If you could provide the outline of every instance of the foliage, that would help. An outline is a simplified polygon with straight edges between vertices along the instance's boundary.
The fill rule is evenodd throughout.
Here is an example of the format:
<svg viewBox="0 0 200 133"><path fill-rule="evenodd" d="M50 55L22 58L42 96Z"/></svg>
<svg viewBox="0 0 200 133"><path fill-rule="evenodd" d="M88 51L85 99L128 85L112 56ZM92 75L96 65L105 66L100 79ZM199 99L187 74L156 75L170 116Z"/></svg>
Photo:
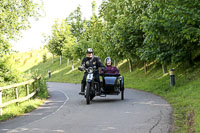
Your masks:
<svg viewBox="0 0 200 133"><path fill-rule="evenodd" d="M199 14L200 10L198 9L199 5L197 1L192 2L188 0L181 1L177 0L165 1L157 1L159 0L153 2L151 6L148 10L147 15L143 16L143 20L142 24L143 26L143 30L145 33L145 38L144 42L145 46L145 50L143 50L142 54L143 58L145 55L148 59L149 52L153 58L159 62L167 64L180 62L187 61L191 61L192 57L192 53L197 49L199 49L199 19L200 15Z"/></svg>
<svg viewBox="0 0 200 133"><path fill-rule="evenodd" d="M80 36L84 31L84 21L86 20L82 20L82 15L80 6L78 6L76 10L71 13L70 14L66 19L66 21L70 26L71 24L71 31L72 35L76 37L78 43L79 39L80 41Z"/></svg>
<svg viewBox="0 0 200 133"><path fill-rule="evenodd" d="M4 85L13 83L20 82L24 80L23 76L22 76L23 74L16 70L14 66L12 64L13 62L9 59L11 58L6 56L2 58L0 58L0 86L3 86Z"/></svg>
<svg viewBox="0 0 200 133"><path fill-rule="evenodd" d="M141 7L135 4L131 1L112 0L110 1L104 2L101 7L101 15L106 21L107 22L105 26L107 31L105 32L111 37L109 40L109 44L111 44L110 48L111 50L112 47L113 51L108 51L115 54L115 58L119 57L120 56L123 60L123 58L132 59L137 59L138 57L138 48L142 47L143 41L143 34L144 34L140 28L140 21L138 16L141 16L143 7L145 8L146 4L148 4L143 1L137 1L138 3L137 4L141 3Z"/></svg>
<svg viewBox="0 0 200 133"><path fill-rule="evenodd" d="M59 20L56 20L54 25L52 27L52 34L48 39L47 49L53 54L61 56L63 55L67 57L68 58L72 59L73 57L73 46L75 43L75 38L71 33L70 28L71 30L71 26L66 23L65 20L62 20L60 23Z"/></svg>
<svg viewBox="0 0 200 133"><path fill-rule="evenodd" d="M13 66L13 62L8 62L9 58L6 56L10 53L11 49L11 45L10 42L19 38L23 30L27 30L30 26L29 22L30 18L38 18L40 15L41 7L42 3L37 3L32 0L1 0L0 3L0 85L3 85L22 81L24 79L17 75L20 75L20 72L17 72Z"/></svg>
<svg viewBox="0 0 200 133"><path fill-rule="evenodd" d="M9 42L14 39L17 39L21 33L21 31L26 29L30 27L29 22L29 18L32 17L39 17L39 13L40 7L39 3L32 2L34 1L32 0L1 0L0 5L0 56L5 53L9 52L10 48L10 44Z"/></svg>
<svg viewBox="0 0 200 133"><path fill-rule="evenodd" d="M47 62L47 54L45 54L47 53L43 54L43 63Z"/></svg>
<svg viewBox="0 0 200 133"><path fill-rule="evenodd" d="M43 55L47 53L47 51L45 50L40 50L34 52L32 51L24 53L14 53L10 55L7 57L5 56L3 60L1 57L1 61L4 61L3 65L7 69L2 69L5 70L9 70L3 74L5 74L5 76L3 77L8 77L6 81L0 82L0 86L4 86L8 84L12 84L18 82L26 81L36 77L36 76L41 75L38 73L41 68L37 68L37 69L33 71L29 71L28 69L39 63L35 61L37 58L39 62L40 63L45 64L42 59ZM46 83L45 77L41 77L43 78L40 81L40 90L36 98L20 103L20 106L16 106L16 104L13 104L8 106L3 109L3 116L0 117L0 120L5 120L16 116L23 115L23 114L31 111L38 107L39 105L43 104L44 100L48 97L48 93ZM3 102L10 100L14 98L15 98L15 90L11 89L9 89L3 91ZM25 88L23 87L19 87L18 89L19 93L19 97L22 97L26 95L25 92ZM29 60L25 63L24 65L24 60ZM49 54L47 54L47 59L49 56ZM0 78L4 80L5 80L5 78ZM38 86L38 83L36 83L36 86ZM34 91L31 89L30 87L30 91Z"/></svg>
<svg viewBox="0 0 200 133"><path fill-rule="evenodd" d="M95 0L92 4L92 8L93 16L88 20L82 19L82 15L80 6L67 17L66 21L71 27L71 33L76 39L76 45L69 45L66 49L67 53L73 56L73 59L80 59L85 56L85 52L88 47L92 47L96 55L100 56L100 58L105 58L106 56L110 56L119 62L124 59L132 61L130 62L139 60L147 62L156 62L163 65L168 65L185 62L189 62L192 66L199 57L200 41L199 37L200 33L199 23L200 13L199 2L193 0L193 2L186 0L182 1L178 0L173 0L163 1L157 0L153 1L145 0L107 0L102 3L99 11L101 15L97 16L95 12L96 8ZM51 49L59 48L65 40L61 39L56 46ZM55 40L49 39L49 43L53 44L57 40L63 37L58 37L54 36ZM54 27L59 26L58 22ZM67 50L67 49L71 49L71 51ZM51 48L49 48L50 52Z"/></svg>

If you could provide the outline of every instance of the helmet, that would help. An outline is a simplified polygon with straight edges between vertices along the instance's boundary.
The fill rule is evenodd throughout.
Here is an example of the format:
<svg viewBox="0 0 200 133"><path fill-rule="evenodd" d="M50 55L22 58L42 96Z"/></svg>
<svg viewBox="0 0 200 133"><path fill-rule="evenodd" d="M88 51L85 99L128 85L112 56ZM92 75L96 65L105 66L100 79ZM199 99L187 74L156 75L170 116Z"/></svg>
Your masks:
<svg viewBox="0 0 200 133"><path fill-rule="evenodd" d="M92 48L88 48L86 53L93 53L93 49Z"/></svg>
<svg viewBox="0 0 200 133"><path fill-rule="evenodd" d="M111 62L111 66L113 62L111 57L106 57L105 60L105 64L107 64L107 62Z"/></svg>

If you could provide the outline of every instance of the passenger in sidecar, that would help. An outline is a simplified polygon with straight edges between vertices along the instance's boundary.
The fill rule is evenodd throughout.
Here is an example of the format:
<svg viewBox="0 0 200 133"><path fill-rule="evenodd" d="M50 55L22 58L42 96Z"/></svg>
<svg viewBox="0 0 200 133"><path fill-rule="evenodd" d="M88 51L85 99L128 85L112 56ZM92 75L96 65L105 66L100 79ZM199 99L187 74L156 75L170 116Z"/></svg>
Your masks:
<svg viewBox="0 0 200 133"><path fill-rule="evenodd" d="M102 88L102 92L100 92L106 95L116 95L120 94L121 91L121 98L123 101L124 97L124 80L123 75L122 77L119 73L119 70L114 66L112 66L112 59L109 57L108 56L105 60L105 62L106 66L104 70L101 70L100 75L101 76L102 76L101 86Z"/></svg>
<svg viewBox="0 0 200 133"><path fill-rule="evenodd" d="M113 66L113 62L112 58L108 57L105 59L105 65L106 65L105 69L101 70L100 73L109 74L119 74L119 71L117 67Z"/></svg>

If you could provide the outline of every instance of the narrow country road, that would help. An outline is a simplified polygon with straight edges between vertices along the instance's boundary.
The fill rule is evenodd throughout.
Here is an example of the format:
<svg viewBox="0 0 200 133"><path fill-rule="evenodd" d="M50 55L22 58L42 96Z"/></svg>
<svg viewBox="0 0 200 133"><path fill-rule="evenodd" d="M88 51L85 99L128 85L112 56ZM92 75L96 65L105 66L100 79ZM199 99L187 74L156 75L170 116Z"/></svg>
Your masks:
<svg viewBox="0 0 200 133"><path fill-rule="evenodd" d="M120 95L116 96L99 97L95 97L90 105L86 105L85 99L83 96L79 96L78 93L80 90L80 85L78 84L57 83L49 82L48 85L48 89L50 94L50 98L46 101L44 105L37 109L32 112L28 113L23 116L15 118L11 120L0 122L0 133L168 133L170 129L171 123L171 114L172 110L170 106L166 101L161 98L150 93L148 93L131 89L125 89L125 99L120 101Z"/></svg>

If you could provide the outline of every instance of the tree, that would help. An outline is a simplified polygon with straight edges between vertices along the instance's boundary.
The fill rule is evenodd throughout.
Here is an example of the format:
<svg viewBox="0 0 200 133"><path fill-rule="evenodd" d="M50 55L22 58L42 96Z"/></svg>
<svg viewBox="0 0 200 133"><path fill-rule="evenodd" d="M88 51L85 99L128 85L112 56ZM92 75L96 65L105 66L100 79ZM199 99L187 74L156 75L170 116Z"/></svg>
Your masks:
<svg viewBox="0 0 200 133"><path fill-rule="evenodd" d="M37 18L42 14L38 13L41 11L41 3L36 3L32 1L34 0L1 0L0 3L0 81L1 83L13 81L11 82L17 82L17 80L15 80L16 75L13 76L13 71L11 74L12 68L8 66L11 65L5 60L8 60L3 57L11 51L11 41L13 40L17 40L20 36L23 30L27 30L30 26L29 22L30 18Z"/></svg>
<svg viewBox="0 0 200 133"><path fill-rule="evenodd" d="M77 43L80 39L81 34L84 32L84 21L86 20L82 20L82 14L80 6L78 6L75 11L74 11L71 13L70 14L66 19L66 21L70 26L71 24L71 29L72 35L74 35L76 37L77 41Z"/></svg>
<svg viewBox="0 0 200 133"><path fill-rule="evenodd" d="M109 37L108 41L110 45L109 44L109 49L113 48L112 49L112 53L114 53L116 58L124 59L128 59L130 62L130 72L132 64L131 66L133 60L139 60L139 56L138 51L139 48L143 47L144 35L144 33L141 28L141 16L145 13L148 2L147 0L138 0L134 1L128 0L127 1L123 0L111 0L104 2L101 7L101 15L106 22L106 33L109 34L105 37Z"/></svg>
<svg viewBox="0 0 200 133"><path fill-rule="evenodd" d="M153 2L151 8L150 6L149 11L143 19L143 30L145 33L145 46L146 50L143 50L142 56L148 57L147 52L148 51L154 59L162 64L167 64L187 61L191 61L192 57L192 53L199 49L199 22L199 5L197 1L192 2L188 0L181 1L177 0L163 1L157 1L159 0Z"/></svg>
<svg viewBox="0 0 200 133"><path fill-rule="evenodd" d="M1 0L0 5L0 55L4 54L8 52L9 52L11 46L10 45L10 41L13 40L18 39L18 38L20 35L22 30L25 30L30 27L29 20L30 17L35 17L35 18L40 16L40 14L38 13L40 10L41 5L38 4L40 3L36 3L31 0Z"/></svg>
<svg viewBox="0 0 200 133"><path fill-rule="evenodd" d="M48 39L47 49L53 54L60 56L60 65L62 62L62 55L63 55L68 58L73 59L73 54L72 52L73 46L75 43L75 38L71 33L71 29L70 25L67 24L65 20L62 20L60 23L59 20L56 20L54 25L52 27L52 34Z"/></svg>

